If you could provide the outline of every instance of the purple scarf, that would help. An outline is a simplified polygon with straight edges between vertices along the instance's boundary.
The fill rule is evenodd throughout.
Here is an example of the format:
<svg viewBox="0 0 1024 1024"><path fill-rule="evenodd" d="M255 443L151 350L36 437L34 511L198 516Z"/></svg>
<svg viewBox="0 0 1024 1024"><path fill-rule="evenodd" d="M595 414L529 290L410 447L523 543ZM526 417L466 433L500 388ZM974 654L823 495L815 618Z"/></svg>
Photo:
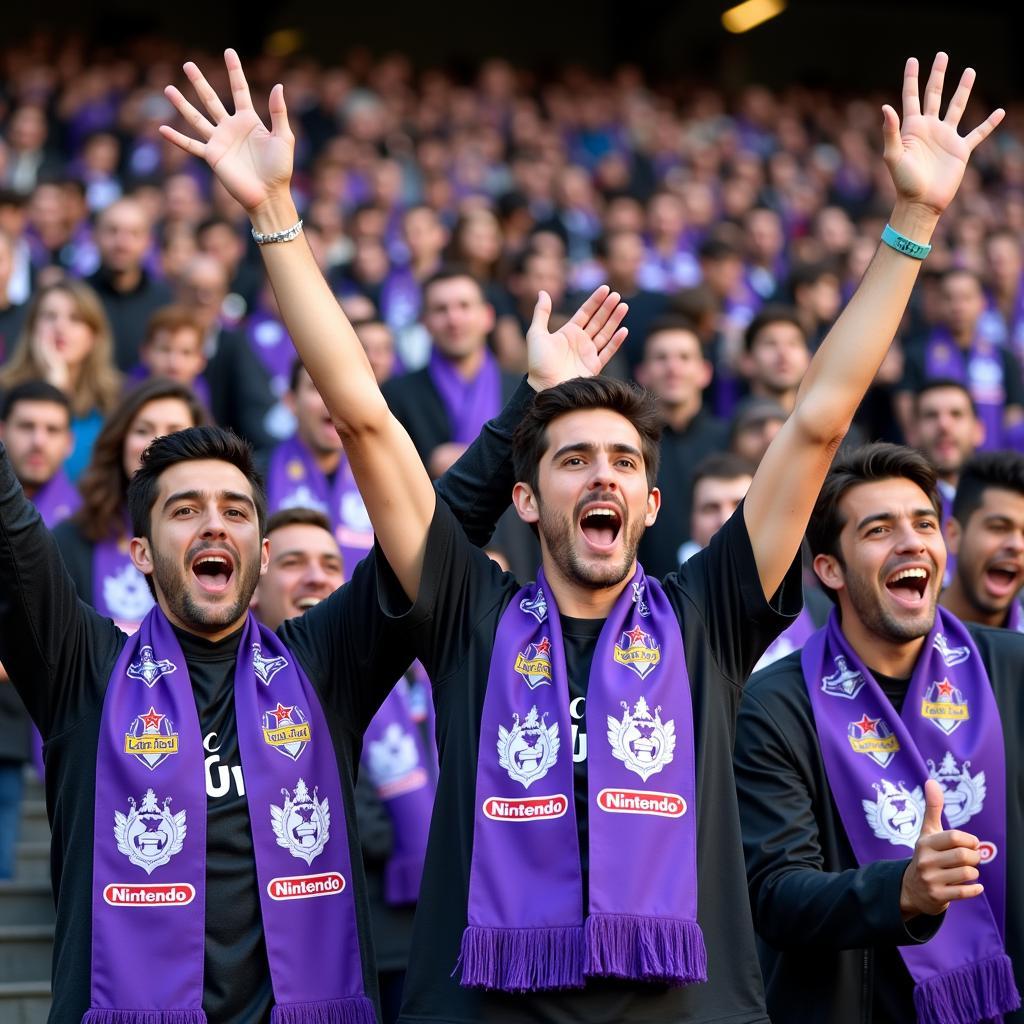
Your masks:
<svg viewBox="0 0 1024 1024"><path fill-rule="evenodd" d="M365 731L362 766L368 775L393 824L394 832L394 850L386 865L384 881L385 901L393 905L415 903L418 897L436 786L437 756L432 744L430 754L414 719L408 684L403 678L392 691Z"/></svg>
<svg viewBox="0 0 1024 1024"><path fill-rule="evenodd" d="M129 539L131 535L130 525L126 527L117 539L109 538L94 544L92 562L93 590L93 607L102 615L111 618L122 630L130 635L135 633L146 614L154 607L154 601L144 576L134 565L128 552Z"/></svg>
<svg viewBox="0 0 1024 1024"><path fill-rule="evenodd" d="M985 438L979 450L989 451L999 449L1002 445L1003 426L1002 422L1006 396L1005 383L1003 379L1003 364L996 347L982 337L975 338L966 354L956 344L946 328L939 328L933 332L927 343L925 357L925 373L928 378L948 378L964 384L969 390L977 406L979 418L985 425Z"/></svg>
<svg viewBox="0 0 1024 1024"><path fill-rule="evenodd" d="M981 838L983 896L950 903L941 931L925 944L898 948L915 983L914 1000L919 1024L967 1024L998 1019L1021 1005L1010 961L1004 950L1006 862L1006 791L1005 754L999 712L983 662L967 629L941 606L914 668L901 714L897 712L841 632L836 611L804 647L802 664L830 788L856 859L860 865L908 856L915 847L925 813L923 783L930 775L944 787L946 827L967 827Z"/></svg>
<svg viewBox="0 0 1024 1024"><path fill-rule="evenodd" d="M268 505L271 512L287 508L302 507L315 509L327 515L342 553L346 578L350 578L355 566L372 548L374 540L372 525L347 460L343 454L331 486L306 445L296 435L276 446L270 460L267 476Z"/></svg>
<svg viewBox="0 0 1024 1024"><path fill-rule="evenodd" d="M72 484L62 468L37 491L32 501L39 512L47 528L51 529L70 516L81 504L81 496Z"/></svg>
<svg viewBox="0 0 1024 1024"><path fill-rule="evenodd" d="M447 412L452 428L452 441L458 444L468 445L477 438L484 424L499 412L501 401L501 378L498 364L490 352L485 350L483 364L473 380L466 381L445 358L434 348L428 366L428 372Z"/></svg>
<svg viewBox="0 0 1024 1024"><path fill-rule="evenodd" d="M106 693L97 762L93 878L91 1007L82 1024L206 1024L203 1009L207 801L204 782L202 736L187 667L179 644L163 612L155 607L119 656ZM274 634L249 615L239 646L234 692L266 945L275 1002L271 1024L376 1024L374 1009L363 988L345 813L334 746L316 693L292 655Z"/></svg>
<svg viewBox="0 0 1024 1024"><path fill-rule="evenodd" d="M292 369L297 358L290 336L280 321L265 309L259 308L248 319L246 335L252 350L260 361L270 378L275 397L280 397L287 390Z"/></svg>
<svg viewBox="0 0 1024 1024"><path fill-rule="evenodd" d="M1015 597L1011 603L1008 614L1005 628L1011 631L1020 633L1024 633L1024 609L1021 604L1019 597Z"/></svg>
<svg viewBox="0 0 1024 1024"><path fill-rule="evenodd" d="M495 637L482 716L467 926L461 944L462 984L515 992L584 986L587 976L608 976L681 985L707 980L706 955L697 913L695 785L692 707L680 627L663 589L638 567L604 624L594 652L586 704L587 733L592 739L588 759L589 906L585 908L575 809L568 680L559 617L542 571L536 583L519 590L502 616ZM633 848L658 852L640 861L627 853Z"/></svg>

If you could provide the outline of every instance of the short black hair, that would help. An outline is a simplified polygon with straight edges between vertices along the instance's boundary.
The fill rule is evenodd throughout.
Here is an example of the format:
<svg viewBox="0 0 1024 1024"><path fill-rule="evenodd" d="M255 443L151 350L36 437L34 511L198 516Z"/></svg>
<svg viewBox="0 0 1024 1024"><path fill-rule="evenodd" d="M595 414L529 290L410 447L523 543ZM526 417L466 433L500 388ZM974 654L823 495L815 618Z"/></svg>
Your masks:
<svg viewBox="0 0 1024 1024"><path fill-rule="evenodd" d="M270 515L266 525L265 533L267 537L276 530L295 525L305 525L317 527L329 533L333 536L333 532L326 514L320 510L306 507L297 506L286 508L282 508Z"/></svg>
<svg viewBox="0 0 1024 1024"><path fill-rule="evenodd" d="M0 407L0 422L7 423L16 405L20 402L46 402L61 406L66 412L70 424L71 414L70 400L67 395L57 387L45 381L36 379L23 382L13 387L4 394Z"/></svg>
<svg viewBox="0 0 1024 1024"><path fill-rule="evenodd" d="M964 383L953 378L945 377L936 377L927 380L914 392L913 407L915 419L919 414L919 408L922 397L930 392L943 389L953 389L962 393L967 400L974 416L978 415L977 407L972 393Z"/></svg>
<svg viewBox="0 0 1024 1024"><path fill-rule="evenodd" d="M918 485L927 496L937 515L941 517L941 504L936 487L936 470L926 457L914 449L901 445L878 442L862 446L836 459L825 479L808 523L806 535L812 557L822 554L831 555L843 564L839 538L846 522L838 507L841 499L852 487L862 484L890 479L905 478ZM833 602L837 602L836 591L822 585L825 592Z"/></svg>
<svg viewBox="0 0 1024 1024"><path fill-rule="evenodd" d="M262 478L255 468L252 445L229 430L213 426L196 426L157 438L145 450L141 459L141 466L129 482L127 490L127 503L132 524L133 535L151 539L151 512L157 497L160 477L165 470L181 462L211 460L226 462L236 467L251 484L261 538L265 536L267 524L267 498Z"/></svg>
<svg viewBox="0 0 1024 1024"><path fill-rule="evenodd" d="M790 324L798 330L806 346L807 342L806 330L791 307L779 304L771 304L763 307L759 313L750 322L744 334L744 348L747 353L752 351L758 336L764 328L776 323L783 323Z"/></svg>
<svg viewBox="0 0 1024 1024"><path fill-rule="evenodd" d="M752 461L732 452L725 451L711 453L696 464L691 479L691 488L694 495L700 482L706 479L717 480L734 480L743 476L753 477L757 467Z"/></svg>
<svg viewBox="0 0 1024 1024"><path fill-rule="evenodd" d="M696 324L693 319L678 311L661 315L652 321L643 342L643 346L645 354L649 341L658 334L674 332L684 332L695 336L703 355L703 344Z"/></svg>
<svg viewBox="0 0 1024 1024"><path fill-rule="evenodd" d="M425 304L427 293L435 284L457 279L469 279L476 286L479 291L481 299L485 303L489 301L483 284L477 276L467 267L456 264L448 264L443 266L426 278L421 287L420 293Z"/></svg>
<svg viewBox="0 0 1024 1024"><path fill-rule="evenodd" d="M985 490L989 488L998 488L1014 492L1024 496L1024 455L1009 451L995 451L976 454L965 463L960 475L952 508L952 516L962 526L966 526L971 516L983 503Z"/></svg>

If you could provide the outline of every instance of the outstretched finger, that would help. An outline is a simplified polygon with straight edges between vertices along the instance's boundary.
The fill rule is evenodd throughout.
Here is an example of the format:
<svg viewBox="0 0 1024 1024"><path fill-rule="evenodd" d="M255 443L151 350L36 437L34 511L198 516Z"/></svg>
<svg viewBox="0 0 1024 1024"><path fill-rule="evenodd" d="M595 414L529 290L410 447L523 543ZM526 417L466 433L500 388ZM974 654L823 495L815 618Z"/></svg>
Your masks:
<svg viewBox="0 0 1024 1024"><path fill-rule="evenodd" d="M925 90L922 111L925 116L939 116L945 71L948 63L948 55L941 51L936 54Z"/></svg>
<svg viewBox="0 0 1024 1024"><path fill-rule="evenodd" d="M195 63L190 61L183 64L183 69L187 78L192 85L214 123L219 123L229 116L219 97Z"/></svg>
<svg viewBox="0 0 1024 1024"><path fill-rule="evenodd" d="M892 106L887 104L882 107L883 117L883 157L887 164L893 166L899 161L904 149L901 135L899 118Z"/></svg>
<svg viewBox="0 0 1024 1024"><path fill-rule="evenodd" d="M184 96L175 86L167 86L164 91L167 98L186 122L200 135L203 140L208 140L213 133L214 127Z"/></svg>
<svg viewBox="0 0 1024 1024"><path fill-rule="evenodd" d="M544 333L548 333L548 326L552 308L552 301L549 294L543 290L539 292L529 332L540 331Z"/></svg>
<svg viewBox="0 0 1024 1024"><path fill-rule="evenodd" d="M903 83L902 102L904 118L920 114L919 83L918 79L919 65L916 58L911 57L906 61Z"/></svg>
<svg viewBox="0 0 1024 1024"><path fill-rule="evenodd" d="M278 136L289 137L291 133L283 91L283 85L277 84L272 89L269 98L269 110L271 121L271 129L273 134Z"/></svg>
<svg viewBox="0 0 1024 1024"><path fill-rule="evenodd" d="M584 329L593 316L601 306L610 291L609 285L599 285L571 318L570 322Z"/></svg>
<svg viewBox="0 0 1024 1024"><path fill-rule="evenodd" d="M949 104L944 121L954 127L959 124L967 104L976 75L973 68L968 67L964 71Z"/></svg>
<svg viewBox="0 0 1024 1024"><path fill-rule="evenodd" d="M186 152L201 159L205 158L205 144L197 140L193 139L166 125L160 125L159 130L161 136Z"/></svg>
<svg viewBox="0 0 1024 1024"><path fill-rule="evenodd" d="M598 357L602 369L604 368L619 349L628 335L628 329L624 327L620 327L611 338L608 343L598 350Z"/></svg>
<svg viewBox="0 0 1024 1024"><path fill-rule="evenodd" d="M252 109L252 102L249 89L238 54L234 49L229 48L225 52L225 64L227 69L232 96L236 112L245 109Z"/></svg>
<svg viewBox="0 0 1024 1024"><path fill-rule="evenodd" d="M628 304L619 301L607 321L593 339L596 349L600 352L611 340L621 325L624 318L628 311Z"/></svg>
<svg viewBox="0 0 1024 1024"><path fill-rule="evenodd" d="M607 324L617 307L621 302L621 296L616 292L610 292L590 319L583 327L585 333L594 340Z"/></svg>
<svg viewBox="0 0 1024 1024"><path fill-rule="evenodd" d="M1005 115L1005 111L1001 108L998 108L989 115L989 117L966 136L965 140L972 151L991 134L1002 121Z"/></svg>

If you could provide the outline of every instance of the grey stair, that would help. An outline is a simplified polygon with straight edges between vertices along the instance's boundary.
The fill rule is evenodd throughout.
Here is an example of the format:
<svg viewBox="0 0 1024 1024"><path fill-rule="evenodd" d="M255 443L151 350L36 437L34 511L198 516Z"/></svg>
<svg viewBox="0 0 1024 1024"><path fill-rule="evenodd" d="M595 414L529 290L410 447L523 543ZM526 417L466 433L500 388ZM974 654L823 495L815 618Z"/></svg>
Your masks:
<svg viewBox="0 0 1024 1024"><path fill-rule="evenodd" d="M50 830L46 814L45 802L41 800L25 800L22 805L21 816L18 833L18 840L22 842L50 842Z"/></svg>
<svg viewBox="0 0 1024 1024"><path fill-rule="evenodd" d="M50 983L42 982L23 982L0 983L0 1020L5 1024L46 1024L51 1002Z"/></svg>
<svg viewBox="0 0 1024 1024"><path fill-rule="evenodd" d="M30 765L26 767L24 774L24 784L23 799L27 801L45 801L45 793L43 784L33 766Z"/></svg>
<svg viewBox="0 0 1024 1024"><path fill-rule="evenodd" d="M19 983L41 981L50 977L54 934L54 925L0 925L0 983Z"/></svg>
<svg viewBox="0 0 1024 1024"><path fill-rule="evenodd" d="M32 881L47 881L50 876L50 842L17 842L16 847L16 855L15 878L19 880Z"/></svg>
<svg viewBox="0 0 1024 1024"><path fill-rule="evenodd" d="M0 881L0 926L9 925L52 924L55 918L55 913L50 884L46 882Z"/></svg>

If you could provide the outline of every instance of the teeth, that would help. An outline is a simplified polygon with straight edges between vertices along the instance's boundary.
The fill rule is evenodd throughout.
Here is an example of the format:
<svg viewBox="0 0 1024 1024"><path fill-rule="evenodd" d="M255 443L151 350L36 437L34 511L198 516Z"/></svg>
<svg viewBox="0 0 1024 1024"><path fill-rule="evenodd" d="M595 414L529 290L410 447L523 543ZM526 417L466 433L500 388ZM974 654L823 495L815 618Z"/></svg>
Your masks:
<svg viewBox="0 0 1024 1024"><path fill-rule="evenodd" d="M219 556L209 556L198 559L196 562L195 566L211 563L219 565L228 565L227 560Z"/></svg>
<svg viewBox="0 0 1024 1024"><path fill-rule="evenodd" d="M320 598L313 597L301 598L296 602L296 606L300 608L310 608L319 604L321 600Z"/></svg>
<svg viewBox="0 0 1024 1024"><path fill-rule="evenodd" d="M598 517L615 518L617 517L617 513L610 509L594 509L588 512L587 512L584 518Z"/></svg>
<svg viewBox="0 0 1024 1024"><path fill-rule="evenodd" d="M928 574L926 570L921 568L910 568L901 571L892 577L891 576L890 582L894 583L904 579L911 578L927 579Z"/></svg>

